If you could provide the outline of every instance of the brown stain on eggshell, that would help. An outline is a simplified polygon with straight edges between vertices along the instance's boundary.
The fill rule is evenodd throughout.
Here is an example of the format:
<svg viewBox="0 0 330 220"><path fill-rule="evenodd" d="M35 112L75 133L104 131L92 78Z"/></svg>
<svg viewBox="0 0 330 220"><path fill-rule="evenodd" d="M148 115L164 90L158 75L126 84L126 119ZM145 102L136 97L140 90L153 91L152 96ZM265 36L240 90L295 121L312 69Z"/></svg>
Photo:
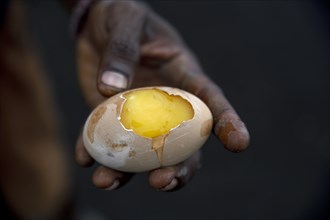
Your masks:
<svg viewBox="0 0 330 220"><path fill-rule="evenodd" d="M204 137L209 135L212 129L213 124L213 120L211 119L207 119L209 120L204 121L202 124L200 132L201 137Z"/></svg>
<svg viewBox="0 0 330 220"><path fill-rule="evenodd" d="M116 149L126 147L129 145L125 142L119 142L117 143L112 143L111 147Z"/></svg>
<svg viewBox="0 0 330 220"><path fill-rule="evenodd" d="M100 107L96 109L94 113L92 115L90 120L88 124L87 131L87 135L89 139L91 142L92 144L94 141L94 134L95 128L98 122L102 117L105 112L106 112L107 108L106 106L100 106Z"/></svg>
<svg viewBox="0 0 330 220"><path fill-rule="evenodd" d="M130 150L129 153L129 158L131 158L135 156L136 154L137 153L133 150Z"/></svg>
<svg viewBox="0 0 330 220"><path fill-rule="evenodd" d="M112 141L108 136L105 140L106 146L112 148L117 149L125 147L129 146L128 145L125 141L122 140L114 142L115 141Z"/></svg>
<svg viewBox="0 0 330 220"><path fill-rule="evenodd" d="M112 141L112 140L108 138L107 140L106 138L106 145L109 149L110 148L114 151L118 152L124 150L122 149L128 146L128 145L125 141L121 140L117 141Z"/></svg>
<svg viewBox="0 0 330 220"><path fill-rule="evenodd" d="M116 98L112 101L116 106L116 112L118 118L120 116L123 104L126 100L123 98L119 96L118 97L114 97Z"/></svg>

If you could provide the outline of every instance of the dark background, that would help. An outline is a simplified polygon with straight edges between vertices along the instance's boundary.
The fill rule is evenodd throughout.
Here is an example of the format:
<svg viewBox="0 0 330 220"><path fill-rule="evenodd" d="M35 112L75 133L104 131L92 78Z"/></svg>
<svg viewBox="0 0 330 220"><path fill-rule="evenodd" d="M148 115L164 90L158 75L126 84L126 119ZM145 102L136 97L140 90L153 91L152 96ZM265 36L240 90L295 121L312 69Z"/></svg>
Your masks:
<svg viewBox="0 0 330 220"><path fill-rule="evenodd" d="M213 135L203 148L203 166L192 181L182 190L172 193L155 192L148 187L146 174L137 175L128 185L117 191L111 192L99 190L93 187L90 177L94 168L82 169L73 162L74 145L77 135L89 112L80 92L76 76L74 42L69 36L68 29L69 17L56 1L46 0L43 1L29 1L29 23L55 91L56 99L62 118L63 130L68 143L74 177L74 186L77 209L81 219L214 219L318 219L328 217L329 193L329 162L330 158L329 127L329 34L328 9L322 2L296 1L148 1L154 9L172 23L197 55L209 76L220 85L229 99L249 128L251 136L250 148L245 152L238 154L228 153Z"/></svg>

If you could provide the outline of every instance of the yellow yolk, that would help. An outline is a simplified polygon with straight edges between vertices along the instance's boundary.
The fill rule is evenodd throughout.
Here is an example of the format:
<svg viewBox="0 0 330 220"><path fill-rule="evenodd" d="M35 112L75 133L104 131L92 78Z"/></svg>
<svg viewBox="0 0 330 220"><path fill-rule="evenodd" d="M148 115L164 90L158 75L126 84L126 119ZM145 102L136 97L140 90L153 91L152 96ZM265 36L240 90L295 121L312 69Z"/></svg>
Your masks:
<svg viewBox="0 0 330 220"><path fill-rule="evenodd" d="M157 137L165 134L183 122L193 118L194 114L193 108L189 102L179 96L170 95L160 90L154 89L147 89L145 90L139 90L127 93L124 96L126 100L121 111L120 120L126 129L131 129L137 134L144 137L151 138Z"/></svg>

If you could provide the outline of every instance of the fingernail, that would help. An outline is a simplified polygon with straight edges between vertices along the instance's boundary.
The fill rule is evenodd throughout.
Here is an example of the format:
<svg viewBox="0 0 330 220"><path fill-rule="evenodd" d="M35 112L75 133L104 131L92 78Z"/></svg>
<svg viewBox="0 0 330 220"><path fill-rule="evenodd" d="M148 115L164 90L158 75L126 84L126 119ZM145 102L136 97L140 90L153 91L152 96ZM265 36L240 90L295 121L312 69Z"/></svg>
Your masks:
<svg viewBox="0 0 330 220"><path fill-rule="evenodd" d="M112 190L116 189L119 185L120 184L119 180L115 180L111 186L105 189L106 190Z"/></svg>
<svg viewBox="0 0 330 220"><path fill-rule="evenodd" d="M174 189L178 184L178 180L175 178L169 183L171 184L169 184L163 188L160 189L160 191L169 191Z"/></svg>
<svg viewBox="0 0 330 220"><path fill-rule="evenodd" d="M183 177L187 175L188 173L188 168L185 166L183 166L176 175L176 177Z"/></svg>
<svg viewBox="0 0 330 220"><path fill-rule="evenodd" d="M127 83L128 85L127 79L124 75L116 72L110 71L104 71L101 78L101 82L106 85L114 87L121 89L123 89L127 88Z"/></svg>

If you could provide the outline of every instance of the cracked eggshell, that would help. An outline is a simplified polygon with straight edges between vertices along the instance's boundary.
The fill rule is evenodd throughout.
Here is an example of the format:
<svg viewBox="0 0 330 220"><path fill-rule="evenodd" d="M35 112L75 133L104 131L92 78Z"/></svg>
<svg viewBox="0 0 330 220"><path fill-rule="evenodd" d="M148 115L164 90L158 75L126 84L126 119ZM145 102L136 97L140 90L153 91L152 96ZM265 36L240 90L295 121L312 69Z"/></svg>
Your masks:
<svg viewBox="0 0 330 220"><path fill-rule="evenodd" d="M124 128L119 119L122 107L125 101L124 94L135 90L126 91L111 97L95 108L86 121L83 132L83 140L85 148L96 161L105 166L124 172L140 172L152 170L160 167L173 165L181 162L188 158L200 148L206 141L212 129L213 121L211 113L208 107L197 97L185 91L179 89L167 87L147 87L134 90L147 89L158 89L166 92L171 95L178 95L187 100L192 106L194 113L193 119L183 122L178 126L172 129L168 134L163 137L164 145L157 150L153 147L159 138L146 138L135 134L132 130L128 130Z"/></svg>

